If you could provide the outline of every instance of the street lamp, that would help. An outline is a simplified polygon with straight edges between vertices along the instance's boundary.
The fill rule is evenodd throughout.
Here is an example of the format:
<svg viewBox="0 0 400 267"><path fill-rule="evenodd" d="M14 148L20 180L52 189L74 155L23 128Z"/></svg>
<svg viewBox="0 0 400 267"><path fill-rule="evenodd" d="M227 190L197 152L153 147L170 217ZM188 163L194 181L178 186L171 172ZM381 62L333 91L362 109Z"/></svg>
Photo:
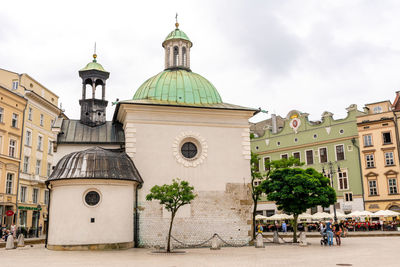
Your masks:
<svg viewBox="0 0 400 267"><path fill-rule="evenodd" d="M41 204L37 205L37 212L36 227L36 237L39 237L39 231L38 227L39 229L39 225L40 215L41 205L39 205Z"/></svg>
<svg viewBox="0 0 400 267"><path fill-rule="evenodd" d="M332 162L330 160L327 164L328 169L326 174L324 166L323 164L322 170L322 174L325 176L329 175L330 180L331 184L331 187L334 188L333 181L334 174L336 173L334 169L335 165L336 165L338 174L340 172L341 172L339 164L337 162ZM337 222L336 205L336 203L335 202L333 206L334 210L334 219L335 223Z"/></svg>

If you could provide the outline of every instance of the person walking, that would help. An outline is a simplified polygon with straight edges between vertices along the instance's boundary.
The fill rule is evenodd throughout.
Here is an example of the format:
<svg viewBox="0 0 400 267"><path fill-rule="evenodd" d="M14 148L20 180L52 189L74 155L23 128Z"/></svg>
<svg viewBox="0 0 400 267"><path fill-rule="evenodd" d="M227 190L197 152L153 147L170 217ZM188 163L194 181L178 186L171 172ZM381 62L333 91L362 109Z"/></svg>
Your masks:
<svg viewBox="0 0 400 267"><path fill-rule="evenodd" d="M332 224L333 220L331 219L330 218L329 222L326 223L326 232L328 239L328 244L329 246L333 246L333 228Z"/></svg>
<svg viewBox="0 0 400 267"><path fill-rule="evenodd" d="M334 231L336 243L339 247L341 244L341 238L342 228L338 222L335 222L334 227Z"/></svg>
<svg viewBox="0 0 400 267"><path fill-rule="evenodd" d="M287 225L285 221L283 221L282 226L282 230L285 234L287 231Z"/></svg>

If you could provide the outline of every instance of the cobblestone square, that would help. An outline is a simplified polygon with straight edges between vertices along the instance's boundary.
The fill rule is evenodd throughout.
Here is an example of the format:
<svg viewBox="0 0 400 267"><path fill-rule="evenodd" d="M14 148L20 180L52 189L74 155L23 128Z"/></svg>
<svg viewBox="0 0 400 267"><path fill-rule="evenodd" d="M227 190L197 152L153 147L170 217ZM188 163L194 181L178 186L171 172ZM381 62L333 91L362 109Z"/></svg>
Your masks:
<svg viewBox="0 0 400 267"><path fill-rule="evenodd" d="M224 266L363 266L399 266L399 251L400 237L354 237L343 239L342 247L320 247L318 237L307 240L312 244L307 247L301 247L290 245L268 245L263 249L257 249L253 247L233 248L223 248L214 252L208 248L192 249L186 249L186 254L171 255L159 254L151 254L152 249L133 249L117 251L54 251L46 250L43 245L39 245L11 250L0 249L1 267L18 266L147 266Z"/></svg>

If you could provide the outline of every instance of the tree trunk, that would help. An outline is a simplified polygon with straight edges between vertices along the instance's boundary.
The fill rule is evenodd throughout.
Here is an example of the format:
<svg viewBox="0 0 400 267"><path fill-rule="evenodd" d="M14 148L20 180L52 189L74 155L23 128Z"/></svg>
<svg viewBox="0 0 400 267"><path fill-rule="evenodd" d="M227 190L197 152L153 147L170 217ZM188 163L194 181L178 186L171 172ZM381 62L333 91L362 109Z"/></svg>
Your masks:
<svg viewBox="0 0 400 267"><path fill-rule="evenodd" d="M255 219L257 207L258 202L257 198L255 199L253 199L254 205L253 210L252 225L253 239L255 239L256 233L256 221Z"/></svg>
<svg viewBox="0 0 400 267"><path fill-rule="evenodd" d="M170 245L171 234L172 230L173 222L175 216L175 212L172 212L171 214L171 218L169 230L168 237L167 247L167 251L168 253L171 252Z"/></svg>
<svg viewBox="0 0 400 267"><path fill-rule="evenodd" d="M299 215L298 214L294 214L293 227L293 243L297 243L297 220Z"/></svg>

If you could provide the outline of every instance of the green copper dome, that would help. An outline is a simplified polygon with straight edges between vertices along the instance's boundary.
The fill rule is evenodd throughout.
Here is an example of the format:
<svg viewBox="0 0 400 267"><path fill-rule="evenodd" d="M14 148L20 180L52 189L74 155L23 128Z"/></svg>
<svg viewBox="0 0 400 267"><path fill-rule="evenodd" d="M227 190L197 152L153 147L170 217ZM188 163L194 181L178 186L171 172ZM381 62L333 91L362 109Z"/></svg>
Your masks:
<svg viewBox="0 0 400 267"><path fill-rule="evenodd" d="M104 72L107 72L103 67L101 64L97 63L96 57L97 59L97 55L98 54L94 53L92 62L89 62L84 68L79 71L81 71L96 70Z"/></svg>
<svg viewBox="0 0 400 267"><path fill-rule="evenodd" d="M136 92L132 100L148 100L165 101L183 105L187 104L196 105L202 105L222 103L222 100L216 88L206 79L200 75L187 70L179 69L170 70L168 69L152 77L142 84Z"/></svg>
<svg viewBox="0 0 400 267"><path fill-rule="evenodd" d="M177 28L170 33L168 35L165 39L162 45L164 46L165 42L169 40L176 39L182 39L190 42L190 46L192 46L192 43L187 35L182 31Z"/></svg>

